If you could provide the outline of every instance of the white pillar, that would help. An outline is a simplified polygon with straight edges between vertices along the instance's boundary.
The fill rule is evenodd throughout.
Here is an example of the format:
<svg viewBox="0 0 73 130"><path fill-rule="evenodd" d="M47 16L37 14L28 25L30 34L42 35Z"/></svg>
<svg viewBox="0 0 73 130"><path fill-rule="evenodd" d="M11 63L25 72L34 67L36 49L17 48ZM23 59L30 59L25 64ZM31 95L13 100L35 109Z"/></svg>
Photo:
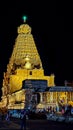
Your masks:
<svg viewBox="0 0 73 130"><path fill-rule="evenodd" d="M66 93L66 105L67 103L67 91Z"/></svg>
<svg viewBox="0 0 73 130"><path fill-rule="evenodd" d="M50 103L53 103L53 92L50 92Z"/></svg>
<svg viewBox="0 0 73 130"><path fill-rule="evenodd" d="M40 103L44 102L43 101L43 93L40 93Z"/></svg>

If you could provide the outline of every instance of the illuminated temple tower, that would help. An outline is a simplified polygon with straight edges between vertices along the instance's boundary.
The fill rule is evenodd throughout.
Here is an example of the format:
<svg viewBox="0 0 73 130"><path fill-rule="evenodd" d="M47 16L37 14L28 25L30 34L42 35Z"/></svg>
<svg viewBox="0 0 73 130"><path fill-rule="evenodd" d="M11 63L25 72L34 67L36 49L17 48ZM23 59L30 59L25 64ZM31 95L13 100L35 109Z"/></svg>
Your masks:
<svg viewBox="0 0 73 130"><path fill-rule="evenodd" d="M22 82L27 79L30 79L43 80L41 81L46 80L47 82L47 86L54 86L54 75L49 76L45 76L44 74L44 70L43 69L41 60L37 50L33 36L31 33L31 28L28 24L24 23L25 24L20 25L17 30L18 34L18 35L15 41L15 45L14 45L12 54L10 59L9 60L9 64L7 66L7 72L4 72L4 76L2 90L2 102L1 100L2 106L7 106L9 110L10 109L17 109L24 108L25 92L24 88L23 90L22 87ZM40 102L42 102L42 97L41 93L40 92L41 100ZM17 104L19 103L15 103L19 101L21 103ZM43 96L43 97L44 98L47 95ZM44 99L47 100L47 97ZM51 99L52 101L52 98Z"/></svg>
<svg viewBox="0 0 73 130"><path fill-rule="evenodd" d="M3 84L2 89L2 95L0 104L0 108L6 107L8 109L22 109L25 107L26 101L30 103L31 99L33 99L32 92L27 90L26 88L30 89L31 86L35 88L35 93L39 94L39 103L37 100L37 108L48 108L48 106L53 106L61 103L62 100L65 105L66 103L67 105L68 101L73 101L73 87L61 86L55 86L54 79L54 75L52 74L49 76L45 76L44 73L44 69L43 69L41 60L38 52L35 43L33 36L31 33L31 27L27 24L25 23L21 25L17 28L18 35L15 41L15 45L14 45L12 54L9 60L9 64L7 66L7 70L8 71L4 72ZM36 96L36 97L38 101L38 96ZM27 98L25 97L29 97L29 99ZM31 83L29 82L30 80L31 82ZM27 84L25 85L25 82ZM43 89L40 89L41 88ZM44 91L41 91L42 90ZM29 96L26 96L27 95Z"/></svg>

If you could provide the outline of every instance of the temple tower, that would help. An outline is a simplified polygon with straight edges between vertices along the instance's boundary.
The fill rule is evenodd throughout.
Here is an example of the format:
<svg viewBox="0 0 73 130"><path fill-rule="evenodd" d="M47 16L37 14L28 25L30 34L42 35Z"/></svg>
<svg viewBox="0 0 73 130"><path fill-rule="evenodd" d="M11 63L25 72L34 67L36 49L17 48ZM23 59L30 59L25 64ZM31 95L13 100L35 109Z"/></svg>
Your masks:
<svg viewBox="0 0 73 130"><path fill-rule="evenodd" d="M5 104L9 103L9 105L10 105L16 101L18 100L19 102L21 95L20 97L21 93L23 96L21 100L24 100L24 93L22 89L22 84L23 80L30 79L36 79L47 80L47 84L48 88L50 86L54 86L54 75L49 76L45 76L44 74L44 70L43 69L41 60L39 54L37 50L36 45L34 41L33 35L31 33L31 28L28 24L24 23L25 24L20 25L17 30L18 34L18 35L15 41L15 45L14 45L11 57L9 60L9 64L7 66L7 72L4 72L4 76L2 90L2 100L4 103Z"/></svg>
<svg viewBox="0 0 73 130"><path fill-rule="evenodd" d="M20 66L22 69L22 67L26 69L32 69L40 67L38 68L41 69L42 69L42 65L39 54L38 53L35 43L33 37L31 33L31 29L29 25L25 24L23 24L19 27L18 28L18 35L16 39L14 48L12 54L12 55L9 62L8 68L8 72L9 70L11 73L11 69L14 69L13 68L12 64L13 66L15 63L16 67L17 68L18 68L17 66ZM27 64L31 64L32 65L27 65ZM28 66L30 67L25 67ZM9 67L11 68L10 70ZM11 67L12 66L12 68Z"/></svg>
<svg viewBox="0 0 73 130"><path fill-rule="evenodd" d="M15 74L17 69L21 68L22 69L26 70L41 69L41 70L43 69L42 66L41 60L36 47L33 37L31 33L31 29L29 25L25 24L22 24L22 26L21 24L19 28L18 26L18 35L15 41L15 43L11 57L9 61L9 64L7 66L7 72L5 73L4 74L3 86L5 90L6 91L5 87L7 88L9 85L10 80L10 76ZM3 92L4 96L6 94L4 93L8 93L10 92L8 88L7 91L7 92ZM25 72L26 77L27 79L28 73L27 75L28 71Z"/></svg>

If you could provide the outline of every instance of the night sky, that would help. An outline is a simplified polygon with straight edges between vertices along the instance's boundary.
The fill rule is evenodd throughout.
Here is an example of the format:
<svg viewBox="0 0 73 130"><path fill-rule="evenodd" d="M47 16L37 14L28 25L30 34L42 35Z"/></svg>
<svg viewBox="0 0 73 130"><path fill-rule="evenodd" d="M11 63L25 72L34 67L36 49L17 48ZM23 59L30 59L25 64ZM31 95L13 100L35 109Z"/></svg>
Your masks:
<svg viewBox="0 0 73 130"><path fill-rule="evenodd" d="M73 46L72 48L73 40L73 22L72 18L73 16L71 12L73 12L72 9L72 3L63 3L59 1L59 3L51 1L52 2L45 2L43 1L39 2L39 0L35 1L26 0L16 1L17 0L8 2L0 2L0 89L2 86L3 72L5 72L7 67L8 62L12 52L13 46L15 44L15 40L17 36L17 27L21 24L23 23L22 17L23 15L27 15L28 17L27 22L32 28L32 33L35 40L36 45L42 61L43 66L45 73L45 75L49 75L52 73L56 74L55 75L55 84L58 85L64 85L64 81L67 80L70 82L73 80Z"/></svg>

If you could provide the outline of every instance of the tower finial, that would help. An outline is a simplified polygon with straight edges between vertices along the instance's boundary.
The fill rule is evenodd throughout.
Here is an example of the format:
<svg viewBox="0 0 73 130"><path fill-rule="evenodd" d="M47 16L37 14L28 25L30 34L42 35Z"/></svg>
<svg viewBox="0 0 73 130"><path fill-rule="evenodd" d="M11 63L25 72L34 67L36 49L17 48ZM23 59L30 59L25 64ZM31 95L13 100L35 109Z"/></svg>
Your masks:
<svg viewBox="0 0 73 130"><path fill-rule="evenodd" d="M25 14L22 18L24 23L26 22L27 18L27 16Z"/></svg>

